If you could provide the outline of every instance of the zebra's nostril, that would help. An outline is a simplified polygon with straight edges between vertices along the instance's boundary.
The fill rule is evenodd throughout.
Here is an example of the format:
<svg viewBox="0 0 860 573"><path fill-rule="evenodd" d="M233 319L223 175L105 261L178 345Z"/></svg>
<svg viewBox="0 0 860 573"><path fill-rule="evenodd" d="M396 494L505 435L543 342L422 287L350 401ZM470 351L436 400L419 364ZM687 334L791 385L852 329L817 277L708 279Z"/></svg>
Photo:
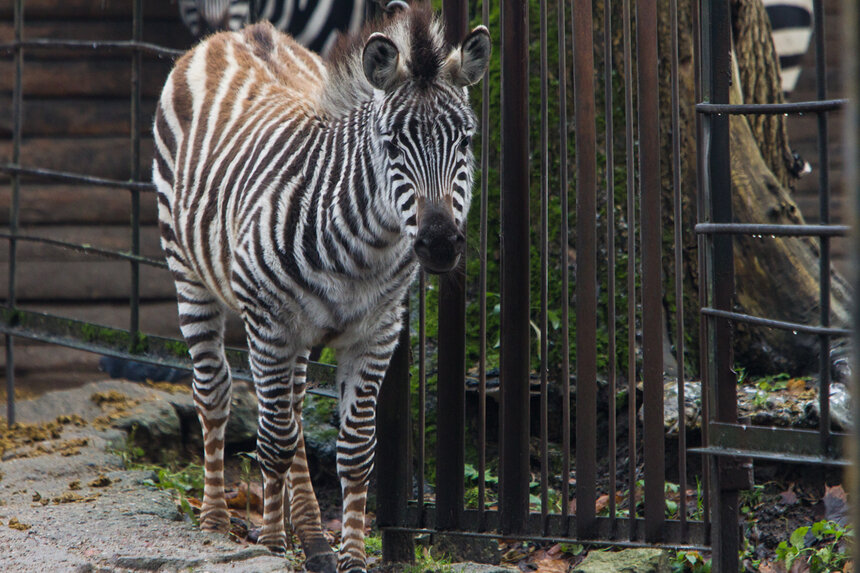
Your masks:
<svg viewBox="0 0 860 573"><path fill-rule="evenodd" d="M425 258L430 256L430 243L429 239L425 236L419 235L416 239L414 249L415 251L420 257Z"/></svg>

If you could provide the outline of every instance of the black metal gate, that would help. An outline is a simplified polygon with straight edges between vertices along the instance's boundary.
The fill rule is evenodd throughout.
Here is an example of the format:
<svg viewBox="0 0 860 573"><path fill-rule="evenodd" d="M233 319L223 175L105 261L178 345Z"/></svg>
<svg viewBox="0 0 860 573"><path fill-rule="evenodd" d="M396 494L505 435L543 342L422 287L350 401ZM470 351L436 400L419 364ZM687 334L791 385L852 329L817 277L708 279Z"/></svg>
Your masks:
<svg viewBox="0 0 860 573"><path fill-rule="evenodd" d="M377 461L378 513L387 558L409 558L413 533L442 531L470 537L584 541L592 545L714 548L716 571L731 571L738 554L737 491L747 485L745 460L774 458L802 463L845 464L837 458L843 436L830 431L828 392L830 337L850 332L829 327L829 237L847 234L846 226L830 225L826 114L845 102L827 99L823 58L823 8L817 0L815 26L820 101L766 106L729 106L730 36L728 0L703 0L694 20L701 63L699 224L700 268L707 270L702 302L704 351L702 448L687 448L685 415L678 416L677 475L666 473L667 444L664 426L664 285L661 277L666 234L661 217L660 142L672 136L674 297L681 299L681 188L680 180L677 0L671 0L672 134L659 133L657 2L604 1L605 15L592 14L592 0L539 1L537 51L529 41L529 1L507 0L501 3L499 26L490 29L500 48L501 102L499 117L492 117L490 83L484 80L481 101L481 175L474 208L478 230L469 274L435 281L422 276L412 301L414 333L406 329L380 397ZM7 420L14 421L14 338L23 337L111 355L188 367L183 343L139 332L139 265L164 266L163 262L139 254L140 199L153 190L140 166L140 94L142 57L175 57L178 52L142 42L143 1L134 0L131 41L23 39L25 0L15 0L14 41L0 47L14 61L12 154L0 172L11 176L12 204L5 238L9 241L9 296L0 312L0 332L6 335ZM131 179L108 179L20 164L23 53L70 48L128 54L131 68ZM820 145L821 224L795 227L736 223L732 220L728 118L731 113L818 113ZM732 322L811 333L820 337L820 428L818 432L765 429L738 425L736 385L731 356ZM16 247L25 240L129 262L131 277L129 329L92 329L90 324L24 310L16 305ZM733 309L732 235L818 235L821 249L821 324L809 326L737 314ZM18 206L26 178L42 178L110 188L129 193L131 251L118 251L19 233ZM678 411L685 409L683 305L677 305L675 349ZM470 21L467 1L443 0L443 12L452 38L461 38ZM614 62L610 41L595 49L595 38L613 38L611 10L621 11L623 62ZM701 465L701 508L688 505L688 461ZM529 66L539 69L539 107L530 117ZM313 364L309 374L323 393L332 369ZM678 482L678 508L667 516L666 481ZM241 351L230 354L236 379L249 379ZM427 345L428 314L439 317L436 338ZM500 266L498 281L488 275L488 260L496 251ZM428 467L428 435L435 435L435 467ZM477 339L476 356L467 356L466 332ZM613 98L621 95L624 112L613 122ZM529 142L529 123L541 125L535 148ZM492 3L483 1L482 21L490 24ZM627 384L626 404L618 409L615 398ZM550 65L549 45L558 45L557 65ZM492 186L495 166L500 170L498 194ZM431 292L438 300L438 311L426 306ZM418 350L414 369L410 369L410 345ZM499 334L499 352L494 354L491 331ZM428 434L428 413L435 417L435 432ZM601 494L608 495L604 509L596 510ZM498 282L498 295L488 292L488 284ZM540 469L532 476L531 457ZM498 373L490 366L498 354Z"/></svg>

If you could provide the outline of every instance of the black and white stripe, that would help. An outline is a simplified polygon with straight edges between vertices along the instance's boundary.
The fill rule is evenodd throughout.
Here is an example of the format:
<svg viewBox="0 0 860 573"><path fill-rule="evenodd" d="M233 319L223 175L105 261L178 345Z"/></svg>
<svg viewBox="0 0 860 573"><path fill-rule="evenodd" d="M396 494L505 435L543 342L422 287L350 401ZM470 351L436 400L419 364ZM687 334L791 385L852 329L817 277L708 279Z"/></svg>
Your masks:
<svg viewBox="0 0 860 573"><path fill-rule="evenodd" d="M193 35L197 37L219 30L238 30L250 22L269 21L278 29L288 33L303 45L319 53L328 53L340 33L355 33L361 28L365 12L366 0L179 0L179 7L182 20Z"/></svg>
<svg viewBox="0 0 860 573"><path fill-rule="evenodd" d="M481 26L472 31L458 48L446 45L441 24L427 8L402 11L379 28L338 44L327 62L266 22L212 35L179 60L164 87L155 116L153 180L157 188L163 249L176 283L180 322L194 365L194 398L203 428L205 452L205 485L200 526L220 530L230 526L223 487L223 440L230 404L230 374L223 350L224 313L229 310L240 312L246 326L250 361L259 403L258 456L264 476L264 522L259 542L279 552L285 550L284 507L289 495L292 525L301 539L309 570L344 573L365 570L363 531L368 477L374 465L376 399L401 328L402 301L419 263L431 272L446 272L456 266L461 252L474 170L470 141L477 125L465 90L484 75L490 56L490 34ZM339 556L335 559L321 531L319 511L307 471L301 416L309 348L322 342L337 351L340 424L337 447L337 470L343 490L343 532Z"/></svg>
<svg viewBox="0 0 860 573"><path fill-rule="evenodd" d="M781 75L783 93L787 96L793 91L797 83L801 70L801 62L809 47L813 25L813 0L762 0L771 23L774 46L778 57Z"/></svg>

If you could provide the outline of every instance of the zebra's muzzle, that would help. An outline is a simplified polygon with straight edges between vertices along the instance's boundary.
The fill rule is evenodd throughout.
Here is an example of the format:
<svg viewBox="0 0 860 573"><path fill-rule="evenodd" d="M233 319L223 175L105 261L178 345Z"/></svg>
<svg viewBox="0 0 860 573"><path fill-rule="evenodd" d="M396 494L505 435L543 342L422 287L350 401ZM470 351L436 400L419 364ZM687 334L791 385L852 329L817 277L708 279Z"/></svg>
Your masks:
<svg viewBox="0 0 860 573"><path fill-rule="evenodd" d="M458 263L465 246L465 236L455 223L451 214L439 206L428 204L424 209L420 220L418 232L415 241L414 250L421 266L429 273L438 274L451 271Z"/></svg>

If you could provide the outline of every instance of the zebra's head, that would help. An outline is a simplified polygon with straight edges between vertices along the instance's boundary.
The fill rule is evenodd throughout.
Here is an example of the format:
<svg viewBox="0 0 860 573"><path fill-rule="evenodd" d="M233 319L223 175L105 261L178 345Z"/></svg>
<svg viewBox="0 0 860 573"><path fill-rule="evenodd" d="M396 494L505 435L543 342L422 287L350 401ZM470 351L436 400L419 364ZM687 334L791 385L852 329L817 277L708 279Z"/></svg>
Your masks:
<svg viewBox="0 0 860 573"><path fill-rule="evenodd" d="M475 27L454 49L446 45L441 25L429 11L411 9L402 19L401 25L388 28L385 33L374 33L366 40L362 60L364 75L374 88L375 136L380 167L393 208L405 234L414 240L415 255L424 269L433 273L448 272L456 266L464 249L466 219L471 201L474 163L471 141L478 123L468 100L467 87L479 81L487 68L491 50L490 34L484 26Z"/></svg>

